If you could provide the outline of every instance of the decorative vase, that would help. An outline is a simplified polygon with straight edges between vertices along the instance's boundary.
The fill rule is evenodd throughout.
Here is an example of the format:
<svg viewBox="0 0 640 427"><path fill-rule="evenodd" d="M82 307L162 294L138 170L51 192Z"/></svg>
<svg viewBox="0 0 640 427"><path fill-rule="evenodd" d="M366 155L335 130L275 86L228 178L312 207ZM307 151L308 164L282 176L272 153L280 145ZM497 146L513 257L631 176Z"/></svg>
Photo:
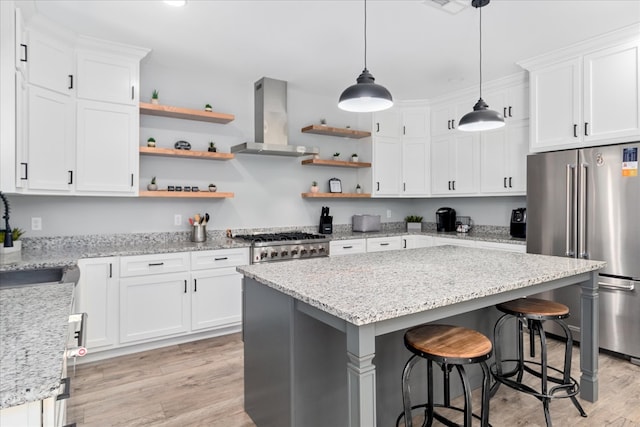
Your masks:
<svg viewBox="0 0 640 427"><path fill-rule="evenodd" d="M157 191L158 187L157 184L148 184L147 186L147 190L152 191Z"/></svg>
<svg viewBox="0 0 640 427"><path fill-rule="evenodd" d="M333 160L338 161L339 160L339 156L333 156Z"/></svg>
<svg viewBox="0 0 640 427"><path fill-rule="evenodd" d="M362 189L360 188L356 188L355 190L357 194L361 194L362 193Z"/></svg>
<svg viewBox="0 0 640 427"><path fill-rule="evenodd" d="M310 192L313 193L317 193L319 191L319 187L317 186L311 186L310 188Z"/></svg>
<svg viewBox="0 0 640 427"><path fill-rule="evenodd" d="M148 141L147 143L147 147L155 148L156 146L156 142L154 141Z"/></svg>
<svg viewBox="0 0 640 427"><path fill-rule="evenodd" d="M212 112L212 107L205 107L205 108L204 110L208 112Z"/></svg>
<svg viewBox="0 0 640 427"><path fill-rule="evenodd" d="M352 162L358 162L358 156L352 156Z"/></svg>
<svg viewBox="0 0 640 427"><path fill-rule="evenodd" d="M152 98L151 100L151 104L158 105L159 103L159 102L158 98Z"/></svg>
<svg viewBox="0 0 640 427"><path fill-rule="evenodd" d="M215 185L209 185L208 188L210 192L216 192L217 190L217 186Z"/></svg>

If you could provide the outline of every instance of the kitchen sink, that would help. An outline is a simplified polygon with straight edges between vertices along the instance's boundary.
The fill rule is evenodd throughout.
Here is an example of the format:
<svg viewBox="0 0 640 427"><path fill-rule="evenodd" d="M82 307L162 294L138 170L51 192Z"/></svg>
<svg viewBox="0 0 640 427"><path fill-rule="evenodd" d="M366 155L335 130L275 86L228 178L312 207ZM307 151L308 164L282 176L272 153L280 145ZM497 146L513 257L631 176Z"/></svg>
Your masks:
<svg viewBox="0 0 640 427"><path fill-rule="evenodd" d="M50 268L35 269L12 271L0 271L0 289L13 288L22 286L35 285L54 284L64 282L77 282L79 275L79 271L77 268L55 267Z"/></svg>

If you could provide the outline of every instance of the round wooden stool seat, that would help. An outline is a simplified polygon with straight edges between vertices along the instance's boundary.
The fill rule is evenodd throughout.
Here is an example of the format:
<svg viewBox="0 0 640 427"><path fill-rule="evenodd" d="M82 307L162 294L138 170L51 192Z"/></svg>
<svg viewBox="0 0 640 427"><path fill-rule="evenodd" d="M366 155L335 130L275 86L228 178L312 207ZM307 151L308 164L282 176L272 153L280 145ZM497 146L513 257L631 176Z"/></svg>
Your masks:
<svg viewBox="0 0 640 427"><path fill-rule="evenodd" d="M475 363L479 361L488 359L491 355L492 349L492 343L486 336L477 331L460 326L446 325L422 325L409 329L404 336L405 346L415 354L441 363L458 364Z"/></svg>
<svg viewBox="0 0 640 427"><path fill-rule="evenodd" d="M497 305L497 308L504 313L527 318L544 320L551 319L563 319L569 317L569 308L565 305L557 302L534 298L521 298Z"/></svg>

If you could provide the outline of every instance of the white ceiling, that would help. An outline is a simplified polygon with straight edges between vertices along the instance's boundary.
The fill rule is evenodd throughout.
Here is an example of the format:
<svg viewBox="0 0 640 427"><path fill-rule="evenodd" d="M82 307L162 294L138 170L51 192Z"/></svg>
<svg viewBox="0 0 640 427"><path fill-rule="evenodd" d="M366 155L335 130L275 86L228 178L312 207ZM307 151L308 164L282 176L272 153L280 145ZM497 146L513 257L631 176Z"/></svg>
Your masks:
<svg viewBox="0 0 640 427"><path fill-rule="evenodd" d="M363 21L363 0L213 1L189 0L184 8L173 8L160 1L147 0L107 1L92 0L76 1L35 0L34 4L37 11L75 32L153 49L147 62L185 69L196 67L220 75L245 76L253 80L265 76L285 80L299 88L313 92L338 95L348 86L354 83L364 64ZM456 89L478 85L478 10L469 6L455 16L425 4L425 0L368 0L368 67L378 82L390 90L396 100L431 98ZM483 77L485 81L519 72L516 62L640 21L640 0L494 0L483 10Z"/></svg>

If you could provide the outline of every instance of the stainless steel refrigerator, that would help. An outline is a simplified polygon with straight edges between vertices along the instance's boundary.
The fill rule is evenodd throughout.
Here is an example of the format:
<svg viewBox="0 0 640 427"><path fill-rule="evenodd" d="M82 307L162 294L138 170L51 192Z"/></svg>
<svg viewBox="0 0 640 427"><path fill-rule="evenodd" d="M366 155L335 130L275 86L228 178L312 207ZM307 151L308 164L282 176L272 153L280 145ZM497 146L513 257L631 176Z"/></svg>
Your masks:
<svg viewBox="0 0 640 427"><path fill-rule="evenodd" d="M640 142L528 155L527 163L527 252L607 261L607 266L599 272L600 334L600 347L631 357L632 361L638 363L640 358L640 176L638 169L638 157ZM579 340L580 306L580 290L578 285L546 293L542 296L567 304L571 311L569 324L575 338Z"/></svg>

